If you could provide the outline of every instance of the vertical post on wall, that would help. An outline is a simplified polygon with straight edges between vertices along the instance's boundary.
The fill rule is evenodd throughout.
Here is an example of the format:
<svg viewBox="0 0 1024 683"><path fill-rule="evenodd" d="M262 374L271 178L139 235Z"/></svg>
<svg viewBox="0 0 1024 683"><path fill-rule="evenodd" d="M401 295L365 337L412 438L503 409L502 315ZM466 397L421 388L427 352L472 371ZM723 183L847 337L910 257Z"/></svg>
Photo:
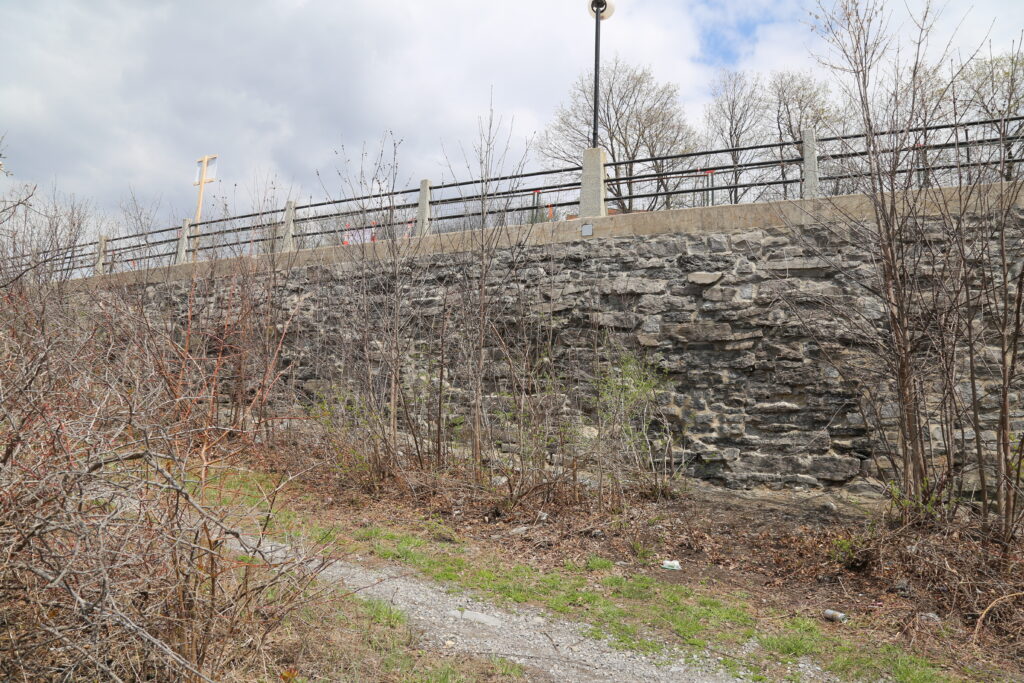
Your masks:
<svg viewBox="0 0 1024 683"><path fill-rule="evenodd" d="M602 217L606 215L605 186L606 175L605 166L605 152L601 147L584 150L580 202L580 218Z"/></svg>
<svg viewBox="0 0 1024 683"><path fill-rule="evenodd" d="M920 188L925 188L930 186L930 177L928 165L927 150L926 145L920 144L916 154L916 162L918 170L918 183Z"/></svg>
<svg viewBox="0 0 1024 683"><path fill-rule="evenodd" d="M591 8L595 18L595 49L594 82L593 88L594 95L593 114L592 137L592 148L598 147L598 123L599 101L600 71L600 34L602 15L606 7L606 3L601 0L593 0L591 3Z"/></svg>
<svg viewBox="0 0 1024 683"><path fill-rule="evenodd" d="M199 255L201 236L200 229L198 225L192 222L189 226L189 231L188 248L191 255L191 260L194 262L199 260Z"/></svg>
<svg viewBox="0 0 1024 683"><path fill-rule="evenodd" d="M802 133L803 140L802 145L802 174L803 178L802 195L803 199L815 199L820 198L819 174L817 144L816 132L812 129L805 129Z"/></svg>
<svg viewBox="0 0 1024 683"><path fill-rule="evenodd" d="M428 179L422 179L419 194L416 230L415 234L421 236L429 233L431 216L431 181Z"/></svg>
<svg viewBox="0 0 1024 683"><path fill-rule="evenodd" d="M174 263L177 264L185 263L188 257L188 248L190 225L190 221L184 218L182 225L177 244L177 249Z"/></svg>
<svg viewBox="0 0 1024 683"><path fill-rule="evenodd" d="M599 147L600 64L600 50L601 22L614 14L614 4L609 0L587 0L588 9L595 21L593 104L593 111L591 148L584 150L579 213L581 218L602 217L606 215L605 196L605 151Z"/></svg>
<svg viewBox="0 0 1024 683"><path fill-rule="evenodd" d="M95 275L104 275L106 271L106 266L107 246L108 238L104 235L100 235L98 239L97 246L96 257L94 265L94 271Z"/></svg>
<svg viewBox="0 0 1024 683"><path fill-rule="evenodd" d="M294 223L296 205L294 201L288 201L285 206L283 219L283 223L279 227L279 235L274 238L274 246L276 249L278 240L280 238L280 252L290 252L295 250Z"/></svg>

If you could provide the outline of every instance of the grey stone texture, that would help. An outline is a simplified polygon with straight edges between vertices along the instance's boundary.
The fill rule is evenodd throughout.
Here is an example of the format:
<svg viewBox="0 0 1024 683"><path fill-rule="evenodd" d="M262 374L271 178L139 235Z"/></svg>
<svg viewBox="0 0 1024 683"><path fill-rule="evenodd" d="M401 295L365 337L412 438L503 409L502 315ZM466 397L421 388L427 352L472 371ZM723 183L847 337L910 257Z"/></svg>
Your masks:
<svg viewBox="0 0 1024 683"><path fill-rule="evenodd" d="M538 396L586 427L586 402L573 401L572 391L586 392L593 376L592 358L614 347L646 358L666 380L662 411L667 423L650 427L672 435L671 461L691 474L732 487L767 486L830 487L886 475L872 455L877 444L859 409L863 391L842 376L835 361L863 355L860 340L829 313L837 307L857 311L868 321L884 325L884 308L849 276L872 272L863 249L810 222L779 218L788 210L796 219L808 215L800 203L722 207L610 217L594 220L594 237L581 238L577 222L510 228L493 242L495 251L479 248L486 240L468 233L426 237L419 252L414 244L398 255L380 244L296 253L290 262L275 265L270 297L287 323L283 378L313 398L331 389L348 368L379 364L385 352L379 335L395 333L407 340L402 380L429 387L441 340L446 342L452 370L445 378L448 403L465 405L468 394L462 369L475 361L473 355L459 352L457 338L473 328L481 293L491 311L485 335L485 390L492 399L509 391L519 367L529 365L559 378L567 388L562 396ZM178 308L189 295L188 272L204 282L230 276L232 263L124 276L119 281L146 284L151 306ZM403 302L398 330L388 327L397 297ZM841 200L851 216L864 200L853 197ZM216 286L204 295L213 303L225 293ZM1024 413L1013 415L1024 430Z"/></svg>
<svg viewBox="0 0 1024 683"><path fill-rule="evenodd" d="M840 297L857 306L857 298L837 278L832 266L795 243L785 228L770 233L759 229L738 236L679 234L582 239L572 242L498 250L483 268L474 253L427 255L401 263L393 276L370 263L325 264L292 269L280 285L283 310L294 316L285 353L289 379L307 387L310 395L324 388L323 358L336 352L348 332L346 306L354 306L353 292L371 292L372 306L384 310L397 278L410 304L409 336L437 330L444 290L450 300L478 288L480 272L487 272L485 286L491 301L500 303L496 327L552 340L551 363L558 373L572 377L587 371L578 359L594 356L595 348L612 345L643 355L667 377L668 428L675 434L673 459L692 474L731 486L776 485L835 486L869 471L870 439L857 410L857 395L823 359L823 339L837 339L825 320L817 334L791 308L791 297ZM488 370L488 392L503 390L504 364L495 362ZM848 261L856 255L842 247L836 254ZM501 353L495 341L494 358Z"/></svg>

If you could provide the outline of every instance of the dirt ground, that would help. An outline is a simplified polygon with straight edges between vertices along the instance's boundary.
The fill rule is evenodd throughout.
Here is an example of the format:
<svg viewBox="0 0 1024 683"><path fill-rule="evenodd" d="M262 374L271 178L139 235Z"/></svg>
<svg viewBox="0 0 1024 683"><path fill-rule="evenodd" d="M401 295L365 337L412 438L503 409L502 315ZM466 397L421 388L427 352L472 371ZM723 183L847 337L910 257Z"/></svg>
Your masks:
<svg viewBox="0 0 1024 683"><path fill-rule="evenodd" d="M584 506L518 505L509 510L494 503L495 499L463 487L414 493L399 488L371 493L358 491L337 482L317 478L302 484L317 495L319 516L333 516L366 525L438 518L481 551L505 554L541 570L563 567L567 561L581 562L596 554L640 573L648 572L659 579L746 594L767 620L779 614L820 618L823 610L834 609L858 619L861 635L879 643L895 643L938 661L970 662L972 670L1001 672L1005 680L1024 680L1024 653L1003 639L984 637L972 642L973 624L956 614L942 614L934 594L879 567L863 569L846 567L835 558L836 543L862 530L876 519L887 504L881 493L856 495L839 490L727 490L702 481L683 481L672 500L633 500L617 513L588 511ZM662 559L679 560L680 572L660 569Z"/></svg>

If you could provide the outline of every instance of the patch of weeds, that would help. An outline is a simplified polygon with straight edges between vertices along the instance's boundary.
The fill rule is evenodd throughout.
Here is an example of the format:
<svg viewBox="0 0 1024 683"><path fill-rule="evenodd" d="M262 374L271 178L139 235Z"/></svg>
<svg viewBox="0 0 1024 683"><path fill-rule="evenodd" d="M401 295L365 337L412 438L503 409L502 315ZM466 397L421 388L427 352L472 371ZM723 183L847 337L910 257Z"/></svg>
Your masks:
<svg viewBox="0 0 1024 683"><path fill-rule="evenodd" d="M870 564L871 556L864 539L856 537L849 538L841 537L833 540L829 553L831 560L849 570L854 571L865 569Z"/></svg>
<svg viewBox="0 0 1024 683"><path fill-rule="evenodd" d="M563 564L565 570L569 572L577 573L585 571L585 568L581 566L575 562L570 560L565 560Z"/></svg>
<svg viewBox="0 0 1024 683"><path fill-rule="evenodd" d="M356 530L353 534L353 538L358 541L366 541L378 539L384 537L384 532L381 528L374 526L368 526Z"/></svg>
<svg viewBox="0 0 1024 683"><path fill-rule="evenodd" d="M393 629L403 626L407 623L407 617L403 612L390 603L386 601L374 598L361 599L361 608L364 613L373 623Z"/></svg>
<svg viewBox="0 0 1024 683"><path fill-rule="evenodd" d="M590 555L587 560L585 566L588 571L605 571L613 568L614 564L611 560L597 556L593 555Z"/></svg>
<svg viewBox="0 0 1024 683"><path fill-rule="evenodd" d="M425 570L431 563L429 557L418 550L425 544L423 540L410 535L394 534L385 535L371 546L373 553L385 560L397 560Z"/></svg>
<svg viewBox="0 0 1024 683"><path fill-rule="evenodd" d="M326 526L312 525L308 531L308 536L315 544L322 545L332 544L338 541L338 536L340 529L336 526Z"/></svg>
<svg viewBox="0 0 1024 683"><path fill-rule="evenodd" d="M662 586L661 591L664 600L671 605L680 605L692 598L695 593L693 589L687 586L676 584Z"/></svg>
<svg viewBox="0 0 1024 683"><path fill-rule="evenodd" d="M421 683L464 683L468 680L458 670L453 664L445 663L423 672L408 679L410 682Z"/></svg>
<svg viewBox="0 0 1024 683"><path fill-rule="evenodd" d="M743 667L739 661L730 657L722 657L720 664L732 678L739 678L743 672Z"/></svg>
<svg viewBox="0 0 1024 683"><path fill-rule="evenodd" d="M525 678L526 674L524 667L519 664L502 657L495 656L491 658L491 662L497 674L506 678L519 679Z"/></svg>
<svg viewBox="0 0 1024 683"><path fill-rule="evenodd" d="M809 619L797 617L787 623L783 631L777 634L760 636L759 641L764 648L783 657L797 658L813 654L819 651L823 637L816 623Z"/></svg>
<svg viewBox="0 0 1024 683"><path fill-rule="evenodd" d="M642 541L637 540L630 542L630 549L637 562L641 564L647 564L651 562L655 555L654 549L646 546Z"/></svg>
<svg viewBox="0 0 1024 683"><path fill-rule="evenodd" d="M696 637L703 633L706 629L705 625L697 618L691 614L679 613L675 613L666 615L666 621L674 634L685 644L695 647L703 647L707 644L705 640Z"/></svg>
<svg viewBox="0 0 1024 683"><path fill-rule="evenodd" d="M615 575L606 577L601 581L602 585L614 589L619 589L627 584L627 579L624 577Z"/></svg>
<svg viewBox="0 0 1024 683"><path fill-rule="evenodd" d="M845 678L860 680L873 680L885 677L897 683L934 683L950 679L936 668L933 664L922 658L908 654L893 645L886 645L876 651L868 651L848 645L842 645L836 648L836 653L829 666L829 670Z"/></svg>
<svg viewBox="0 0 1024 683"><path fill-rule="evenodd" d="M649 600L653 599L656 587L654 579L641 575L637 575L628 580L624 579L622 584L613 589L614 594L630 600Z"/></svg>
<svg viewBox="0 0 1024 683"><path fill-rule="evenodd" d="M457 534L453 529L442 522L435 519L429 519L424 522L424 529L431 539L435 541L452 544L458 543L460 539Z"/></svg>

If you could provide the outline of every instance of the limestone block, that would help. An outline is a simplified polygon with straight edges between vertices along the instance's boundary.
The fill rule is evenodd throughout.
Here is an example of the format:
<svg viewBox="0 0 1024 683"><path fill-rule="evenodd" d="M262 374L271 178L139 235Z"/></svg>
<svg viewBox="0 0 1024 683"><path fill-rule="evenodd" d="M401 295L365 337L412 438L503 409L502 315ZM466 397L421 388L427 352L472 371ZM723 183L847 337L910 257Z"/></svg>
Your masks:
<svg viewBox="0 0 1024 683"><path fill-rule="evenodd" d="M691 283L704 286L705 285L712 285L719 281L723 276L723 272L714 272L698 271L687 274L687 280Z"/></svg>
<svg viewBox="0 0 1024 683"><path fill-rule="evenodd" d="M816 277L823 277L835 271L835 267L827 260L815 257L799 257L766 261L764 268L775 273Z"/></svg>
<svg viewBox="0 0 1024 683"><path fill-rule="evenodd" d="M639 316L633 313L617 312L609 313L591 313L590 318L591 324L597 327L605 327L618 329L631 330L635 329L640 320Z"/></svg>
<svg viewBox="0 0 1024 683"><path fill-rule="evenodd" d="M730 251L730 246L729 237L724 234L713 234L708 237L708 248L711 253L724 253Z"/></svg>
<svg viewBox="0 0 1024 683"><path fill-rule="evenodd" d="M703 294L703 298L709 301L722 302L732 301L735 297L737 293L736 288L730 287L713 286L704 290Z"/></svg>
<svg viewBox="0 0 1024 683"><path fill-rule="evenodd" d="M735 235L732 238L732 246L737 251L752 253L756 253L760 252L766 234L760 230L755 230Z"/></svg>
<svg viewBox="0 0 1024 683"><path fill-rule="evenodd" d="M611 280L602 281L599 288L602 293L609 294L657 294L665 292L667 287L667 281L648 278L619 277Z"/></svg>

